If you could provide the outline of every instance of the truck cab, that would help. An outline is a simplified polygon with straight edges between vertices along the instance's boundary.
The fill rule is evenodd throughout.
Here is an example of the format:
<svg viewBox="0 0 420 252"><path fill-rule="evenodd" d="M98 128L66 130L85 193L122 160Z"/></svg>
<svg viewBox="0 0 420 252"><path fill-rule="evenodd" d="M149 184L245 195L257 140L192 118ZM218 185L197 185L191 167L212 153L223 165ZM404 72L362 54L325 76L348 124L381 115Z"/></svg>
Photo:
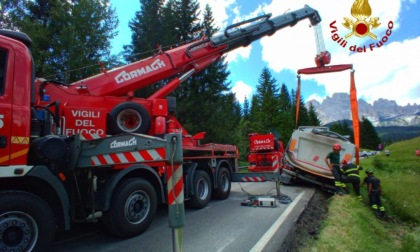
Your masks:
<svg viewBox="0 0 420 252"><path fill-rule="evenodd" d="M31 85L33 77L31 54L27 46L31 44L31 40L25 34L17 32L4 30L0 32L0 166L17 166L26 164L26 154L28 150L31 127L27 124L31 121L31 93L27 90L32 90Z"/></svg>

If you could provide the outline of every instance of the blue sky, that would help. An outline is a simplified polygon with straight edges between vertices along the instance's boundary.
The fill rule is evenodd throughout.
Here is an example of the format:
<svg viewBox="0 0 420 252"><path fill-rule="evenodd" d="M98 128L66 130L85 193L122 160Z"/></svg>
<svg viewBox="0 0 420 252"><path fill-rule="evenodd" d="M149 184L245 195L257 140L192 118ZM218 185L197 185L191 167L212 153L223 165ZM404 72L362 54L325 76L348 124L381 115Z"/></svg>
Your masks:
<svg viewBox="0 0 420 252"><path fill-rule="evenodd" d="M368 0L372 12L366 21L378 17L379 26L369 31L378 38L374 40L368 36L362 37L353 36L345 38L351 31L342 25L344 18L349 18L356 23L357 19L351 15L351 8L355 0L263 0L259 1L239 0L199 0L200 6L203 10L207 2L212 8L216 26L222 29L228 25L267 13L277 16L285 12L300 9L306 4L319 11L322 18L322 27L326 49L331 53L332 57L331 65L340 64L353 64L358 97L363 99L370 103L380 98L397 101L397 105L420 104L420 4L415 0L388 0L385 5L383 0ZM247 47L228 53L227 57L231 86L241 102L246 95L249 99L254 92L263 67L268 67L279 85L285 83L289 90L296 89L296 75L298 68L315 67L314 58L317 53L313 28L309 28L309 21L303 20L293 27L288 27L277 31L274 35L254 42ZM326 97L338 92L349 92L350 78L349 70L338 73L311 75L302 75L302 85L301 90L305 101L313 99L320 101ZM121 52L123 45L131 43L131 32L128 27L128 23L140 8L139 0L111 0L111 5L115 7L120 21L118 37L113 41L113 53ZM331 38L334 33L347 41L344 48ZM366 52L354 52L349 49L355 47L366 47ZM384 40L381 47L376 46L371 50L368 45L379 43ZM334 21L338 30L334 32L330 26Z"/></svg>

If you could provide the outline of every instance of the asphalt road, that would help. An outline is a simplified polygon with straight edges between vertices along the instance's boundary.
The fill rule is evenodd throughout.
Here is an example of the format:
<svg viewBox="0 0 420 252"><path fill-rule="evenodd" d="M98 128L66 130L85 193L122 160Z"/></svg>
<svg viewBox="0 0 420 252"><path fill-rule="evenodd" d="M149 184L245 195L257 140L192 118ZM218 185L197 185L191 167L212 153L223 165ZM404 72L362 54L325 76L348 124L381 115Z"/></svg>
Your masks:
<svg viewBox="0 0 420 252"><path fill-rule="evenodd" d="M249 197L247 195L276 195L275 182L264 182L262 183L233 183L230 197L222 201L211 201L207 207L200 210L186 209L185 224L182 230L182 251L186 252L201 251L215 252L224 251L281 251L281 245L286 238L289 230L295 223L308 202L313 195L315 189L302 187L286 186L281 186L280 190L282 195L289 196L292 201L286 204L276 201L276 207L263 207L241 206L241 202ZM94 251L113 252L122 251L126 252L135 251L173 251L172 230L169 225L166 207L158 209L157 215L151 225L142 235L129 239L123 239L117 238L107 233L100 223L77 225L74 230L58 235L52 251L57 252L75 251L80 252L90 252Z"/></svg>

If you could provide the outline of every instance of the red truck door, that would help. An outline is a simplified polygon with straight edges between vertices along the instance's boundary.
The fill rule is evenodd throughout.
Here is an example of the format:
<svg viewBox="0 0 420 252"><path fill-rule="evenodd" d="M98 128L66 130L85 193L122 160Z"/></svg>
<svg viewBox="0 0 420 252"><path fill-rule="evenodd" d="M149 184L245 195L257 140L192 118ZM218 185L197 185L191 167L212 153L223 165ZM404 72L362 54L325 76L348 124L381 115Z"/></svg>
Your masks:
<svg viewBox="0 0 420 252"><path fill-rule="evenodd" d="M0 166L26 165L27 161L27 155L29 147L30 125L31 121L30 112L32 73L32 62L30 53L28 48L22 43L13 39L0 35Z"/></svg>
<svg viewBox="0 0 420 252"><path fill-rule="evenodd" d="M10 132L12 111L11 102L11 98L9 94L11 88L6 88L6 68L8 56L8 51L3 48L0 48L0 165L9 165L10 155Z"/></svg>

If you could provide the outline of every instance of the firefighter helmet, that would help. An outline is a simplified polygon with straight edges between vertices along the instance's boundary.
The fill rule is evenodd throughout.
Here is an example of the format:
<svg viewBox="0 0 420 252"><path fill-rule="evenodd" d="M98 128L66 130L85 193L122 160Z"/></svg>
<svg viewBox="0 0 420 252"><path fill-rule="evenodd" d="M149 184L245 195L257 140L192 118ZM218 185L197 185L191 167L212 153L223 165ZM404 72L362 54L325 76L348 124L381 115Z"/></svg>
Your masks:
<svg viewBox="0 0 420 252"><path fill-rule="evenodd" d="M340 151L341 149L341 145L339 144L334 144L333 146L333 150L337 150Z"/></svg>
<svg viewBox="0 0 420 252"><path fill-rule="evenodd" d="M364 172L367 174L373 174L373 170L372 169L368 169Z"/></svg>
<svg viewBox="0 0 420 252"><path fill-rule="evenodd" d="M344 158L341 162L341 164L346 165L347 164L347 160L345 159Z"/></svg>

